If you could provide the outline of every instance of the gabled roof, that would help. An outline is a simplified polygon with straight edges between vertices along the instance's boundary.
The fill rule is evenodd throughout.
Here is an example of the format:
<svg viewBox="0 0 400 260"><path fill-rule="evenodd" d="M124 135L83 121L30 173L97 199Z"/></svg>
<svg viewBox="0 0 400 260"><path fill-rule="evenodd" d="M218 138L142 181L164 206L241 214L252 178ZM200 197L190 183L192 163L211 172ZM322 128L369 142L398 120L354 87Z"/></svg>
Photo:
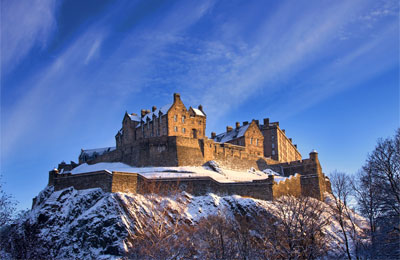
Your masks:
<svg viewBox="0 0 400 260"><path fill-rule="evenodd" d="M132 121L140 122L140 117L137 115L127 114Z"/></svg>
<svg viewBox="0 0 400 260"><path fill-rule="evenodd" d="M196 115L200 116L204 116L205 117L206 116L201 110L194 108L192 108L192 109Z"/></svg>
<svg viewBox="0 0 400 260"><path fill-rule="evenodd" d="M217 142L223 143L228 142L235 139L242 137L245 133L250 125L251 124L247 124L236 129L236 128L231 131L222 133L216 136L214 139Z"/></svg>

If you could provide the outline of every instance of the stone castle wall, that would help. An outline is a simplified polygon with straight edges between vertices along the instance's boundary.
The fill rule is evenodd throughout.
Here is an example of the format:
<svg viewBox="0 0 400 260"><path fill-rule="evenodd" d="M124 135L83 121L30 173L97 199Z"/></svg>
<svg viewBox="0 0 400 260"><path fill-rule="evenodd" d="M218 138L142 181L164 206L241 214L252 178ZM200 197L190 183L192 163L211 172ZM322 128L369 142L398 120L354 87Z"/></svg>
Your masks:
<svg viewBox="0 0 400 260"><path fill-rule="evenodd" d="M71 175L72 174L55 174L52 170L49 174L49 185L54 186L55 190L61 190L69 187L73 187L78 190L94 188L100 188L107 192L121 192L138 194L155 193L164 193L185 191L196 196L207 195L209 192L221 195L237 195L251 197L266 200L273 200L273 194L272 190L273 182L273 177L265 180L248 182L226 183L220 183L209 177L187 178L175 178L153 179L148 179L136 173L113 172L101 171Z"/></svg>
<svg viewBox="0 0 400 260"><path fill-rule="evenodd" d="M263 185L251 182L232 184L218 183L211 179L205 179L201 178L186 180L181 179L179 183L191 186L195 195L210 192L217 192L221 194L235 194L260 198L271 198L285 194L310 196L322 200L325 191L330 191L330 184L323 173L316 153L310 153L310 159L301 160L288 163L280 163L274 160L248 153L244 147L227 143L218 143L208 139L196 139L178 136L163 136L138 140L131 146L102 155L87 163L90 164L101 162L123 162L130 165L139 167L148 166L200 166L211 160L216 161L221 167L236 170L247 170L251 168L262 170L269 168L288 177L297 173L302 174L301 178L296 177L274 187L267 191ZM69 178L57 184L57 178L53 183L58 187L64 188L70 186L76 186L78 189L100 187L106 191L140 192L137 183L141 181L140 177L129 175L116 174L111 177L105 173L101 175L80 175ZM172 183L176 184L176 180L161 179L156 181L165 188Z"/></svg>

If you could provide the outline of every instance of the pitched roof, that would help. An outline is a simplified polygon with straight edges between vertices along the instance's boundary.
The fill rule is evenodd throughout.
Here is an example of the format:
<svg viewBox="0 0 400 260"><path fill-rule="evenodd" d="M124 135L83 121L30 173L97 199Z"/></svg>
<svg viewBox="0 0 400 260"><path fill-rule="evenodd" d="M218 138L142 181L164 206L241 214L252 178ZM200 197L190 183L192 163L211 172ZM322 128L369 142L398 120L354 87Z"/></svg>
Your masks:
<svg viewBox="0 0 400 260"><path fill-rule="evenodd" d="M140 117L139 116L134 114L135 115L129 114L128 115L132 121L140 122Z"/></svg>
<svg viewBox="0 0 400 260"><path fill-rule="evenodd" d="M205 115L201 110L194 108L192 108L195 114L199 116L205 116Z"/></svg>
<svg viewBox="0 0 400 260"><path fill-rule="evenodd" d="M222 133L216 136L214 139L217 142L223 143L228 142L235 139L242 137L245 133L250 125L251 124L247 124L236 129L236 128L231 131Z"/></svg>

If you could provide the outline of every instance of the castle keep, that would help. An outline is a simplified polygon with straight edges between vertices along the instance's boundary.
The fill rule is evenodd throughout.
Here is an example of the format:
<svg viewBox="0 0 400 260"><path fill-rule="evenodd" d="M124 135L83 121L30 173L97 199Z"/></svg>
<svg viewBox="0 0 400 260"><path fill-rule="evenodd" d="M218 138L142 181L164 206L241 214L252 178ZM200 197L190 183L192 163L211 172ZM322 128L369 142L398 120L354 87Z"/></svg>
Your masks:
<svg viewBox="0 0 400 260"><path fill-rule="evenodd" d="M79 157L79 164L71 162L71 164L61 163L58 168L49 172L49 185L54 185L56 190L72 186L78 189L98 187L110 192L123 192L144 193L149 183L154 181L163 189L174 187L182 188L196 195L200 195L209 192L224 194L235 194L269 200L282 195L289 194L297 196L304 195L322 199L324 191L330 191L330 185L329 181L322 172L316 151L311 152L309 159L303 159L292 139L287 137L284 129L279 128L279 122L270 122L268 118L264 119L261 125L258 120L242 123L236 122L235 127L227 126L226 132L218 134L212 132L210 138L205 136L207 115L200 104L197 108L191 107L187 108L182 101L179 94L174 93L173 103L159 108L153 106L151 110L142 109L140 114L130 113L125 113L122 122L122 126L115 136L116 146L96 149L81 150ZM220 183L209 177L159 178L150 180L136 173L100 171L77 174L70 174L72 169L85 163L92 165L101 162L121 162L135 167L158 166L162 167L217 165L223 168L235 170L242 170L256 169L262 171L268 169L272 170L286 177L293 176L283 182L276 182L273 175L261 180L231 183Z"/></svg>

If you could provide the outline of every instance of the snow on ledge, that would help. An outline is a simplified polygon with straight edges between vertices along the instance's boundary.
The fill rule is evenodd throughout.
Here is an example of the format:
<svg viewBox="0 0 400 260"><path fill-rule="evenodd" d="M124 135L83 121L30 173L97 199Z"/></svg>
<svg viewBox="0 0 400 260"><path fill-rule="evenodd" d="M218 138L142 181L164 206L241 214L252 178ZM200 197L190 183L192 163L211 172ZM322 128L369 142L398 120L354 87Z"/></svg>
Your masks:
<svg viewBox="0 0 400 260"><path fill-rule="evenodd" d="M147 178L167 178L210 177L219 182L242 182L266 179L268 178L268 174L258 170L238 171L220 168L222 172L216 172L207 167L195 166L169 167L133 167L120 162L103 162L91 165L82 164L72 170L71 173L76 174L106 170L111 172L116 171L120 172L137 173Z"/></svg>

